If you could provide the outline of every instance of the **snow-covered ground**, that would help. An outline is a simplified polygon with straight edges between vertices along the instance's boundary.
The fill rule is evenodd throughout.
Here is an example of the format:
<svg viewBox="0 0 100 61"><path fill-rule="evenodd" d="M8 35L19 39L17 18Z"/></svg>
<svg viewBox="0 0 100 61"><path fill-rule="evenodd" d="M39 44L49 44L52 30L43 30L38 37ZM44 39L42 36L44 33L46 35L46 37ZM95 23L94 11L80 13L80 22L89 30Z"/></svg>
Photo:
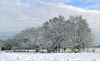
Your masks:
<svg viewBox="0 0 100 61"><path fill-rule="evenodd" d="M0 52L0 61L100 61L100 53L16 53L12 52L10 53L4 52Z"/></svg>

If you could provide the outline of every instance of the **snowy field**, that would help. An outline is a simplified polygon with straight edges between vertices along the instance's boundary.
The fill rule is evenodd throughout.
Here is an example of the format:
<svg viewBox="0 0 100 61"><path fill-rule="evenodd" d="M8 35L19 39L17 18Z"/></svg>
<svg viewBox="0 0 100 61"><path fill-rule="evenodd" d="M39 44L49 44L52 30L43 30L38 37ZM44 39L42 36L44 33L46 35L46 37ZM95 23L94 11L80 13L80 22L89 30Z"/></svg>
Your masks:
<svg viewBox="0 0 100 61"><path fill-rule="evenodd" d="M10 53L4 52L0 52L0 61L100 61L100 53L12 53L14 52Z"/></svg>

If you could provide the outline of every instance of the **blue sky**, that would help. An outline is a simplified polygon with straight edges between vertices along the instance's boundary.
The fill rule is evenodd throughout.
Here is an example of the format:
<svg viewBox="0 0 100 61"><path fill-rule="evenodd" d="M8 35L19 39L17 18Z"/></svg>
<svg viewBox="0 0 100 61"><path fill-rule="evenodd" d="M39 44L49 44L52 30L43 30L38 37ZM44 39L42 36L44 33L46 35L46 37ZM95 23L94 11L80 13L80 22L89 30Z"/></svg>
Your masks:
<svg viewBox="0 0 100 61"><path fill-rule="evenodd" d="M47 0L49 1L44 0L46 4L47 2L52 3L63 3L67 5L71 5L75 7L81 8L89 10L100 10L100 1L96 0L98 1L94 0L96 1L90 0L89 1L87 0L88 1L84 0L76 1L78 0L74 1L69 1L57 0L52 1L54 0ZM31 6L33 1L29 0L28 0L22 0L19 2L24 3L29 3Z"/></svg>
<svg viewBox="0 0 100 61"><path fill-rule="evenodd" d="M100 2L91 2L79 1L76 1L72 2L63 2L65 3L63 4L70 5L81 8L89 10L100 10L100 6L99 8L100 4ZM90 6L91 6L93 7L89 7ZM93 6L93 5L94 5L95 6Z"/></svg>
<svg viewBox="0 0 100 61"><path fill-rule="evenodd" d="M16 34L27 28L33 27L37 27L42 25L42 23L43 23L49 19L53 18L54 17L59 15L59 14L63 15L67 20L70 15L76 16L74 15L82 15L86 20L87 18L87 21L94 34L94 39L95 39L94 43L98 45L99 44L100 36L99 28L100 24L100 16L99 18L100 12L100 6L99 8L100 4L99 5L100 1L100 0L79 0L81 1L77 0L0 0L1 4L0 5L0 10L1 8L0 13L1 11L0 16L0 39L4 39L3 40L13 37Z"/></svg>

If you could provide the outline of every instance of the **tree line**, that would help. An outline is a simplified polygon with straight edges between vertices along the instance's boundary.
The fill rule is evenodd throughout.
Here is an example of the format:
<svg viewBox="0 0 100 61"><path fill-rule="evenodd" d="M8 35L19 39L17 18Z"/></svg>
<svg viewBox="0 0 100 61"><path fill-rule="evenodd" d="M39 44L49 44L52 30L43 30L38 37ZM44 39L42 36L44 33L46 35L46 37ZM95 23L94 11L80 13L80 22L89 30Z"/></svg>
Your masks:
<svg viewBox="0 0 100 61"><path fill-rule="evenodd" d="M93 43L92 31L91 30L89 27L88 22L87 24L86 19L83 19L82 16L70 16L69 19L66 20L64 17L65 16L60 15L57 17L53 17L55 18L50 19L42 24L40 27L36 27L28 28L24 30L23 30L19 33L15 35L12 39L7 40L7 44L5 45L9 45L5 48L10 49L34 49L38 52L43 49L46 49L49 53L51 49L52 50L55 52L60 52L60 49L66 50L68 48L75 49L79 49L79 51L83 50L88 47L92 45Z"/></svg>

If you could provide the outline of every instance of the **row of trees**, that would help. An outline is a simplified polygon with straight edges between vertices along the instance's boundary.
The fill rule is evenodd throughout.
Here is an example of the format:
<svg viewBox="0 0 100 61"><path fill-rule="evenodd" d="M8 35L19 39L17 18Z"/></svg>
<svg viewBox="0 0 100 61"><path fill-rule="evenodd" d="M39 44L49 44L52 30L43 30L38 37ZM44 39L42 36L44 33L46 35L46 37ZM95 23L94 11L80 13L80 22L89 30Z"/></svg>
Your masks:
<svg viewBox="0 0 100 61"><path fill-rule="evenodd" d="M8 40L0 40L0 50L9 50L13 47L12 44L12 40L10 39L6 39Z"/></svg>
<svg viewBox="0 0 100 61"><path fill-rule="evenodd" d="M81 50L83 49L83 50L87 47L91 45L92 45L92 41L93 41L91 30L88 25L85 19L82 18L82 16L74 16L76 17L70 16L70 17L67 21L63 16L59 15L61 16L55 17L53 18L48 21L45 22L45 24L44 22L42 26L35 28L37 27L28 28L22 31L18 34L16 34L12 40L9 42L11 42L10 45L11 47L9 48L16 49L36 49L34 50L38 51L42 49L47 49L48 52L50 52L50 50L54 50L54 52L60 52L60 49L64 49L65 50L67 48L73 48Z"/></svg>

